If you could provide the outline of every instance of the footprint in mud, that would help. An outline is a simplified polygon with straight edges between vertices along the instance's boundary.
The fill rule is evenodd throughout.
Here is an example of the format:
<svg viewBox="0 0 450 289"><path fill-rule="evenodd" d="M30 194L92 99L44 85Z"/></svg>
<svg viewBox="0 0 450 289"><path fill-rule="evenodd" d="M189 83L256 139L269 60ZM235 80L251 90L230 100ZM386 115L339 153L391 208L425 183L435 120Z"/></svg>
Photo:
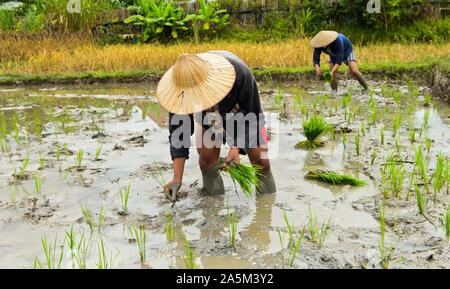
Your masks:
<svg viewBox="0 0 450 289"><path fill-rule="evenodd" d="M129 143L132 144L140 146L145 146L143 145L149 141L145 139L143 135L139 135L141 136L135 136L125 140L124 141Z"/></svg>
<svg viewBox="0 0 450 289"><path fill-rule="evenodd" d="M166 171L172 168L172 164L171 163L163 162L157 162L155 166L155 164L146 164L142 165L139 169L135 171L130 174L131 177L137 177L143 180L153 176L155 176L159 175L158 169L162 172Z"/></svg>

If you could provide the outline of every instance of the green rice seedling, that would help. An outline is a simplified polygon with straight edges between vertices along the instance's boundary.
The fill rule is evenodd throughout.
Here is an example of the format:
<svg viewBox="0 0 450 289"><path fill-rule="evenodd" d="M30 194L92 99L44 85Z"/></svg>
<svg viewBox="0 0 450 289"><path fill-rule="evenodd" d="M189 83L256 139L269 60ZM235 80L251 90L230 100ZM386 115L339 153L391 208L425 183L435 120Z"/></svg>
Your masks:
<svg viewBox="0 0 450 289"><path fill-rule="evenodd" d="M335 140L335 133L334 126L332 125L330 125L329 128L330 133L333 140Z"/></svg>
<svg viewBox="0 0 450 289"><path fill-rule="evenodd" d="M274 102L275 100L275 104L280 105L281 105L283 97L282 91L281 90L278 84L277 88L277 92L278 92L276 96L275 94Z"/></svg>
<svg viewBox="0 0 450 289"><path fill-rule="evenodd" d="M352 116L352 111L350 111L349 114L348 118L348 122L347 123L349 127L351 122Z"/></svg>
<svg viewBox="0 0 450 289"><path fill-rule="evenodd" d="M381 127L380 130L380 143L383 144L384 144L384 127Z"/></svg>
<svg viewBox="0 0 450 289"><path fill-rule="evenodd" d="M121 187L119 190L120 198L121 198L122 208L124 212L128 212L128 206L127 206L130 193L131 184L128 184L128 187L123 188L123 192Z"/></svg>
<svg viewBox="0 0 450 289"><path fill-rule="evenodd" d="M434 202L436 202L437 196L437 194L443 185L444 183L444 175L445 163L444 158L442 152L440 152L437 159L436 166L433 176L433 184L434 198Z"/></svg>
<svg viewBox="0 0 450 289"><path fill-rule="evenodd" d="M10 188L9 186L10 200L11 202L15 202L16 198L16 196L18 192L17 186L11 186Z"/></svg>
<svg viewBox="0 0 450 289"><path fill-rule="evenodd" d="M329 71L324 74L323 75L325 81L331 84L332 80L333 80L333 76L331 72Z"/></svg>
<svg viewBox="0 0 450 289"><path fill-rule="evenodd" d="M425 128L429 127L428 126L430 114L430 109L426 109L424 115L424 121L423 123Z"/></svg>
<svg viewBox="0 0 450 289"><path fill-rule="evenodd" d="M313 110L316 111L317 109L317 104L315 100L312 102L313 108Z"/></svg>
<svg viewBox="0 0 450 289"><path fill-rule="evenodd" d="M280 240L282 257L282 268L284 269L286 264L289 268L292 268L295 257L298 251L305 231L306 225L302 228L301 234L296 243L293 236L294 226L294 224L290 225L286 215L286 212L284 210L283 215L284 219L287 226L289 235L289 239L288 248L285 248L284 241L285 240L284 236L284 232L282 233L281 233L279 228L277 228L278 235ZM285 256L286 252L285 251L288 253L287 260L285 260Z"/></svg>
<svg viewBox="0 0 450 289"><path fill-rule="evenodd" d="M397 197L401 197L400 195L401 193L405 171L404 162L402 165L398 165L398 162L401 162L398 157L399 156L394 156L393 152L389 152L386 158L385 162L384 167L381 171L382 180L382 184L380 189L386 198L388 197L390 193L394 194Z"/></svg>
<svg viewBox="0 0 450 289"><path fill-rule="evenodd" d="M336 114L338 110L338 104L336 100L334 100L334 104L335 112Z"/></svg>
<svg viewBox="0 0 450 289"><path fill-rule="evenodd" d="M447 160L446 163L444 170L444 181L445 181L447 185L447 189L446 190L448 195L449 193L450 176L450 160Z"/></svg>
<svg viewBox="0 0 450 289"><path fill-rule="evenodd" d="M319 170L315 171L310 171L304 176L305 178L316 179L335 185L340 185L340 184L356 186L366 186L368 185L366 181L360 180L356 178L352 177L348 175L341 175L323 170Z"/></svg>
<svg viewBox="0 0 450 289"><path fill-rule="evenodd" d="M40 195L42 191L42 185L43 181L41 175L35 176L37 175L34 175L35 191L37 195Z"/></svg>
<svg viewBox="0 0 450 289"><path fill-rule="evenodd" d="M424 98L424 106L430 106L431 102L431 95L432 94L426 93L424 95L425 100Z"/></svg>
<svg viewBox="0 0 450 289"><path fill-rule="evenodd" d="M395 143L396 149L398 154L400 154L400 149L399 140L397 136L395 139Z"/></svg>
<svg viewBox="0 0 450 289"><path fill-rule="evenodd" d="M418 207L419 211L419 213L423 215L425 211L427 202L427 195L421 193L419 188L417 184L418 183L415 183L416 197Z"/></svg>
<svg viewBox="0 0 450 289"><path fill-rule="evenodd" d="M146 243L147 237L143 226L142 225L138 227L134 226L132 226L136 240L138 247L139 254L141 263L142 263L145 261L146 255Z"/></svg>
<svg viewBox="0 0 450 289"><path fill-rule="evenodd" d="M423 126L422 126L419 131L419 138L421 138L423 133Z"/></svg>
<svg viewBox="0 0 450 289"><path fill-rule="evenodd" d="M108 259L106 255L104 246L103 241L101 238L100 243L99 245L98 243L98 263L96 263L97 268L100 269L108 269L110 263L112 263L112 259L111 259L109 264L108 263ZM112 256L110 257L112 258Z"/></svg>
<svg viewBox="0 0 450 289"><path fill-rule="evenodd" d="M29 154L27 151L27 154L23 161L22 160L22 164L20 168L20 172L19 174L21 177L28 166L29 164Z"/></svg>
<svg viewBox="0 0 450 289"><path fill-rule="evenodd" d="M103 226L104 222L106 218L106 210L104 210L103 203L101 205L101 209L99 214L98 227L98 232L100 233Z"/></svg>
<svg viewBox="0 0 450 289"><path fill-rule="evenodd" d="M371 155L371 164L372 166L377 156L377 153L376 148L375 146L373 153Z"/></svg>
<svg viewBox="0 0 450 289"><path fill-rule="evenodd" d="M400 106L401 94L401 92L399 91L397 92L393 91L393 96L395 103L396 101L397 106Z"/></svg>
<svg viewBox="0 0 450 289"><path fill-rule="evenodd" d="M44 268L51 269L61 269L61 265L64 254L64 249L65 239L64 239L59 256L59 259L56 253L57 243L57 236L55 236L54 243L48 243L46 236L44 235L41 239L42 244L45 256L45 261L47 262L43 264L39 259L38 257L35 257L34 265L34 269L39 269L37 268L44 269Z"/></svg>
<svg viewBox="0 0 450 289"><path fill-rule="evenodd" d="M57 144L57 152L56 150L57 161L61 160L60 159L60 153L61 149L59 144Z"/></svg>
<svg viewBox="0 0 450 289"><path fill-rule="evenodd" d="M40 153L40 156L39 161L40 165L38 169L39 170L43 170L44 166L45 159Z"/></svg>
<svg viewBox="0 0 450 289"><path fill-rule="evenodd" d="M401 124L402 119L401 114L398 114L397 117L394 118L393 123L393 135L391 136L395 137Z"/></svg>
<svg viewBox="0 0 450 289"><path fill-rule="evenodd" d="M314 116L309 119L309 121L304 121L302 124L305 136L308 139L297 144L298 147L312 148L316 148L323 145L324 143L319 141L319 138L325 134L329 129L329 125L323 118L318 116Z"/></svg>
<svg viewBox="0 0 450 289"><path fill-rule="evenodd" d="M166 183L164 179L163 175L156 162L154 162L154 164L158 172L161 179L161 181L159 180L152 174L152 176L159 185L163 188L165 187Z"/></svg>
<svg viewBox="0 0 450 289"><path fill-rule="evenodd" d="M86 260L88 251L88 247L83 233L80 238L75 248L72 252L73 256L73 260L74 258L78 269L86 269Z"/></svg>
<svg viewBox="0 0 450 289"><path fill-rule="evenodd" d="M447 209L443 216L442 224L443 224L444 229L447 240L450 240L450 205L447 205Z"/></svg>
<svg viewBox="0 0 450 289"><path fill-rule="evenodd" d="M430 138L427 136L425 140L426 144L427 151L429 154L431 146L431 142L432 142Z"/></svg>
<svg viewBox="0 0 450 289"><path fill-rule="evenodd" d="M261 186L262 182L259 177L262 176L261 172L263 168L258 165L246 164L231 162L221 170L228 174L231 178L234 184L237 193L236 184L238 184L241 189L248 198L252 197L254 191L252 187L255 186L256 193L258 192L258 188Z"/></svg>
<svg viewBox="0 0 450 289"><path fill-rule="evenodd" d="M384 202L380 210L380 220L381 238L378 242L378 246L381 259L381 264L382 268L387 269L391 266L399 263L405 260L404 258L395 261L393 260L395 251L401 237L400 235L395 242L395 235L397 220L395 221L393 230L391 243L389 247L387 246L385 238L386 228L385 211L385 207Z"/></svg>
<svg viewBox="0 0 450 289"><path fill-rule="evenodd" d="M348 111L347 106L344 111L344 120L347 120L347 116L348 112L346 111ZM349 120L348 124L350 122ZM350 121L350 118L349 119Z"/></svg>
<svg viewBox="0 0 450 289"><path fill-rule="evenodd" d="M360 129L363 136L364 138L365 134L365 125L364 121L361 125L361 129Z"/></svg>
<svg viewBox="0 0 450 289"><path fill-rule="evenodd" d="M410 122L409 125L409 136L411 144L413 144L415 140L415 129L413 125L412 126Z"/></svg>
<svg viewBox="0 0 450 289"><path fill-rule="evenodd" d="M406 200L409 201L409 198L412 187L414 182L416 170L416 167L414 166L413 170L410 174L409 186L407 192L407 196Z"/></svg>
<svg viewBox="0 0 450 289"><path fill-rule="evenodd" d="M166 211L165 216L165 228L166 236L167 240L169 243L174 241L173 224L171 217L171 215L169 211Z"/></svg>
<svg viewBox="0 0 450 289"><path fill-rule="evenodd" d="M297 88L295 93L294 100L294 111L296 111L297 104L299 106L301 106L301 99L299 91L299 89Z"/></svg>
<svg viewBox="0 0 450 289"><path fill-rule="evenodd" d="M319 248L322 247L325 239L330 221L331 221L331 216L328 220L328 221L323 223L320 229L319 228L317 221L317 217L315 213L315 210L311 211L310 205L309 207L309 219L308 223L310 238L312 242L316 243Z"/></svg>
<svg viewBox="0 0 450 289"><path fill-rule="evenodd" d="M75 163L78 168L82 167L81 166L82 161L84 153L85 152L81 149L79 149L76 156Z"/></svg>
<svg viewBox="0 0 450 289"><path fill-rule="evenodd" d="M355 136L355 142L356 150L358 157L360 154L360 134L359 129L357 133Z"/></svg>
<svg viewBox="0 0 450 289"><path fill-rule="evenodd" d="M94 230L95 222L95 218L93 214L91 209L88 207L86 203L85 202L84 208L82 204L81 207L81 208L83 216L86 218L86 221L90 228L91 232L95 231Z"/></svg>
<svg viewBox="0 0 450 289"><path fill-rule="evenodd" d="M232 248L236 248L236 236L237 226L236 211L233 212L233 215L230 214L228 198L228 194L227 196L227 212L226 216L225 216L229 234L230 244Z"/></svg>
<svg viewBox="0 0 450 289"><path fill-rule="evenodd" d="M373 125L376 123L377 119L377 113L375 105L374 104L371 108L371 120L370 124Z"/></svg>
<svg viewBox="0 0 450 289"><path fill-rule="evenodd" d="M36 109L33 109L34 115L35 116L34 121L34 125L35 131L37 135L39 142L41 142L42 138L42 129L41 122L40 120L37 112Z"/></svg>
<svg viewBox="0 0 450 289"><path fill-rule="evenodd" d="M99 156L101 152L103 145L100 145L97 149L95 155L95 159L93 160L97 161L99 160Z"/></svg>
<svg viewBox="0 0 450 289"><path fill-rule="evenodd" d="M342 130L342 142L345 150L347 142L346 141L346 135Z"/></svg>
<svg viewBox="0 0 450 289"><path fill-rule="evenodd" d="M64 143L64 151L65 155L64 159L66 160L67 157L69 153L69 150L66 143Z"/></svg>
<svg viewBox="0 0 450 289"><path fill-rule="evenodd" d="M195 251L190 248L186 235L185 236L185 241L186 257L183 257L186 269L196 269L197 267L197 265L195 259Z"/></svg>

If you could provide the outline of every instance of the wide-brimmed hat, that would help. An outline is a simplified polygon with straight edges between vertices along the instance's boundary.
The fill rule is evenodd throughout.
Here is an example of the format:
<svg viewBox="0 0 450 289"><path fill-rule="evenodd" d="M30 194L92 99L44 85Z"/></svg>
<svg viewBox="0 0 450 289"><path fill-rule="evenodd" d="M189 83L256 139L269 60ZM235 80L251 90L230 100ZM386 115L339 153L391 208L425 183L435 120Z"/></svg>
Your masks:
<svg viewBox="0 0 450 289"><path fill-rule="evenodd" d="M212 107L221 101L224 97L228 95L234 85L236 74L234 67L226 58L218 54L212 53L200 53L198 54L184 54L178 57L175 63L163 76L159 82L156 91L157 98L161 106L170 113L181 114L190 114L206 110Z"/></svg>
<svg viewBox="0 0 450 289"><path fill-rule="evenodd" d="M337 39L338 35L338 32L334 31L320 31L319 33L314 36L310 43L312 47L316 48L323 47L328 45Z"/></svg>

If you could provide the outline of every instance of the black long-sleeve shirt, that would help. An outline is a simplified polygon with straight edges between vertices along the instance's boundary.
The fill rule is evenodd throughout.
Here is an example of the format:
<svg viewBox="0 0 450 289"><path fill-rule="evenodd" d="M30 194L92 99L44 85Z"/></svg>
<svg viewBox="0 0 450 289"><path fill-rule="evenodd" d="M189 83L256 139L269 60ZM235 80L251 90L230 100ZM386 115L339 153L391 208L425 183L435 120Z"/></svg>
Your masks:
<svg viewBox="0 0 450 289"><path fill-rule="evenodd" d="M353 50L352 44L348 38L343 35L344 34L339 33L337 39L331 43L325 48L319 47L321 48L314 48L313 61L314 65L319 64L320 66L320 54L323 52L329 55L332 63L336 64L341 65L342 63Z"/></svg>
<svg viewBox="0 0 450 289"><path fill-rule="evenodd" d="M227 51L209 51L212 53L216 53L225 57L234 67L236 73L236 77L234 85L229 94L221 101L216 106L221 117L224 130L226 132L226 121L229 113L234 113L236 117L239 114L245 118L250 112L256 116L257 126L256 133L253 128L251 130L248 122L245 123L245 142L236 135L238 129L236 122L234 125L234 135L225 133L226 142L231 146L238 146L241 154L246 154L249 148L256 147L266 142L261 134L261 129L265 123L257 86L255 79L250 69L242 60L232 53ZM194 132L194 119L193 115L177 115L169 113L169 131L170 151L172 159L177 158L189 158L190 137ZM195 121L202 125L202 120L197 118L200 116L205 117L205 112L195 116ZM185 129L176 130L183 126ZM204 128L210 128L207 126L203 125ZM188 131L191 134L187 135Z"/></svg>

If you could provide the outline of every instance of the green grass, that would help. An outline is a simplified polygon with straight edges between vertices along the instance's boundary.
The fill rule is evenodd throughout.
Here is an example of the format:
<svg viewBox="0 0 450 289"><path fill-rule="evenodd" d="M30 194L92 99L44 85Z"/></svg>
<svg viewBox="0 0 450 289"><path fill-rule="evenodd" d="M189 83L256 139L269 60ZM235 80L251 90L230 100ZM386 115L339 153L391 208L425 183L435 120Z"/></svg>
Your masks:
<svg viewBox="0 0 450 289"><path fill-rule="evenodd" d="M258 177L263 175L259 172L262 170L262 167L258 165L246 164L232 162L222 169L222 171L228 174L231 178L236 188L236 184L238 184L245 195L250 199L253 195L254 191L253 186L255 186L256 193L258 193L258 189L262 182Z"/></svg>
<svg viewBox="0 0 450 289"><path fill-rule="evenodd" d="M343 185L362 186L366 186L368 185L366 181L360 180L356 178L352 177L348 175L342 175L331 172L330 172L319 170L315 171L309 171L305 176L305 178L316 179L335 185Z"/></svg>
<svg viewBox="0 0 450 289"><path fill-rule="evenodd" d="M318 139L329 131L329 125L322 117L318 116L313 116L307 121L303 121L302 124L304 133L307 140L298 143L296 147L308 148L313 149L324 145L325 144Z"/></svg>

